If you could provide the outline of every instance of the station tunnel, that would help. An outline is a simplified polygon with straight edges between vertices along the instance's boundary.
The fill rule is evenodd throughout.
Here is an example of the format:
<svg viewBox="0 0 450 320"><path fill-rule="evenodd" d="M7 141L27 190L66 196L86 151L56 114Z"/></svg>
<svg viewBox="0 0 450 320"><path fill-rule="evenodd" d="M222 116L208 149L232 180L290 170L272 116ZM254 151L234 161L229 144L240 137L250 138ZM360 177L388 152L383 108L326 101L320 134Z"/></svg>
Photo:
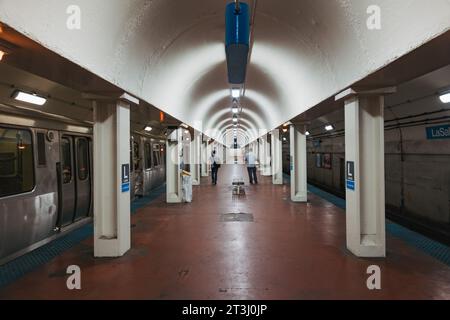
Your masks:
<svg viewBox="0 0 450 320"><path fill-rule="evenodd" d="M450 4L448 0L301 0L250 0L246 1L206 0L96 0L0 0L0 299L150 299L177 300L430 299L450 299ZM65 282L73 266L82 273L82 289L69 290ZM382 287L367 288L368 270L375 265L381 271Z"/></svg>

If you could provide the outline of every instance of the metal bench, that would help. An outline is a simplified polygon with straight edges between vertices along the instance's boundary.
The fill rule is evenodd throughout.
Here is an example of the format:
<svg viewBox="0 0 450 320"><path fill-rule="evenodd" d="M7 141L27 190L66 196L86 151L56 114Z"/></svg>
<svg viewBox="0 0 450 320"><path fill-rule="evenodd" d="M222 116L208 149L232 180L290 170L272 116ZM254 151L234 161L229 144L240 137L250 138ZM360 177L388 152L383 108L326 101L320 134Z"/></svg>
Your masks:
<svg viewBox="0 0 450 320"><path fill-rule="evenodd" d="M245 195L245 183L243 178L234 178L232 182L233 190L233 195Z"/></svg>

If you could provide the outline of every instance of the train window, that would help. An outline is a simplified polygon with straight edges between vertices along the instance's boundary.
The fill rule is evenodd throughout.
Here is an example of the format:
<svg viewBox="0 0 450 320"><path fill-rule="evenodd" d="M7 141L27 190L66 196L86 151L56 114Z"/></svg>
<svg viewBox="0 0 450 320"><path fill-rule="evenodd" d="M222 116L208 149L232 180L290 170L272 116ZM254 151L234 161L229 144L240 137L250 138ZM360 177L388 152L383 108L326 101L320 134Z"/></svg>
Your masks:
<svg viewBox="0 0 450 320"><path fill-rule="evenodd" d="M132 163L133 163L134 170L139 170L140 168L140 147L138 142L134 141L133 142L134 154L134 158Z"/></svg>
<svg viewBox="0 0 450 320"><path fill-rule="evenodd" d="M151 154L151 147L150 143L146 142L144 147L145 159L145 167L146 169L150 169L152 167Z"/></svg>
<svg viewBox="0 0 450 320"><path fill-rule="evenodd" d="M37 135L37 152L38 162L38 166L46 166L46 150L45 133L41 132L38 132Z"/></svg>
<svg viewBox="0 0 450 320"><path fill-rule="evenodd" d="M78 174L78 178L82 181L87 179L89 175L89 158L88 147L88 143L87 139L83 138L79 138L77 144L77 156Z"/></svg>
<svg viewBox="0 0 450 320"><path fill-rule="evenodd" d="M61 160L62 165L63 183L66 184L70 183L72 180L72 165L71 158L72 160L71 148L71 144L69 138L62 138L61 141L61 150L62 162Z"/></svg>
<svg viewBox="0 0 450 320"><path fill-rule="evenodd" d="M130 171L133 172L134 170L133 153L133 141L134 140L130 139L130 164L131 168L130 166Z"/></svg>
<svg viewBox="0 0 450 320"><path fill-rule="evenodd" d="M160 159L160 146L158 145L153 145L153 165L154 167L159 166L160 162L159 157Z"/></svg>
<svg viewBox="0 0 450 320"><path fill-rule="evenodd" d="M34 166L32 140L31 132L27 130L23 130L6 128L0 128L0 197L8 196L32 191L34 187Z"/></svg>

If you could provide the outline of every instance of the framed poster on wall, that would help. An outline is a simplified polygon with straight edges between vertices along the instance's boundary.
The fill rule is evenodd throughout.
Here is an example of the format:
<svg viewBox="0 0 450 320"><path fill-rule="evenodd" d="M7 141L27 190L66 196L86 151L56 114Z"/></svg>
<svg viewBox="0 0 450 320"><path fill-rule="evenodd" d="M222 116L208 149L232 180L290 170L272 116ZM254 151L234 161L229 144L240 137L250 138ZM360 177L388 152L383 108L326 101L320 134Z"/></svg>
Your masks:
<svg viewBox="0 0 450 320"><path fill-rule="evenodd" d="M332 167L332 155L330 154L324 154L323 157L323 168L327 169L331 169Z"/></svg>

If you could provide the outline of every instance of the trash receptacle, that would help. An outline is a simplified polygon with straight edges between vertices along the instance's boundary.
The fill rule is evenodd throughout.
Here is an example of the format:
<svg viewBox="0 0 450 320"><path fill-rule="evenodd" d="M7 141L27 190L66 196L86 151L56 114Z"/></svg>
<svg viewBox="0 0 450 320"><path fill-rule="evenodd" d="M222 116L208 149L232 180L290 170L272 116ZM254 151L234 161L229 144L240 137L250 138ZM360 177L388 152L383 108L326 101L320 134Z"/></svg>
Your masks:
<svg viewBox="0 0 450 320"><path fill-rule="evenodd" d="M192 177L189 175L182 174L182 186L183 202L188 202L188 203L192 202Z"/></svg>

